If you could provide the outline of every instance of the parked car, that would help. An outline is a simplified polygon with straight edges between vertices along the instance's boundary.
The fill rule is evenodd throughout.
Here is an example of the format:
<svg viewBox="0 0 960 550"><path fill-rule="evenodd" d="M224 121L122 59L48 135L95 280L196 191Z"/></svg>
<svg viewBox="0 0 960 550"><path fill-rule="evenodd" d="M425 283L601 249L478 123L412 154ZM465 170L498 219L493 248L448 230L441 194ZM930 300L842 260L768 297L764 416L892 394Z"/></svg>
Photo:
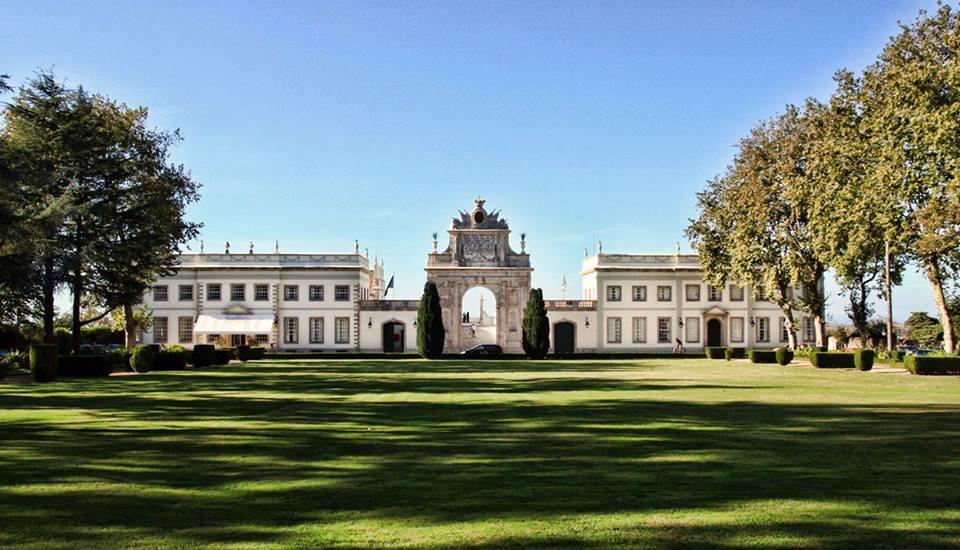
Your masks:
<svg viewBox="0 0 960 550"><path fill-rule="evenodd" d="M503 353L501 346L494 344L480 344L461 353L467 355L498 355Z"/></svg>
<svg viewBox="0 0 960 550"><path fill-rule="evenodd" d="M79 354L103 354L108 352L107 347L103 345L99 344L81 344L79 348Z"/></svg>

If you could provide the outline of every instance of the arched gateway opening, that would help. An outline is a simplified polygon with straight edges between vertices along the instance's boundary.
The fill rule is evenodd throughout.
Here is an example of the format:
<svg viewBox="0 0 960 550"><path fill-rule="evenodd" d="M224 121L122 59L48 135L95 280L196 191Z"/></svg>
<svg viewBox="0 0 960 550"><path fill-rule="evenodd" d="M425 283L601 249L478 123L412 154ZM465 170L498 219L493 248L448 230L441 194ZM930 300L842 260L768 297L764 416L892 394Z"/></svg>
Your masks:
<svg viewBox="0 0 960 550"><path fill-rule="evenodd" d="M506 353L522 353L520 321L522 317L522 309L529 294L531 271L529 256L525 251L525 240L521 240L521 249L519 253L512 250L509 242L510 230L506 220L499 218L499 211L487 212L484 207L485 200L478 198L471 213L460 211L448 230L449 244L442 252L438 251L434 240L434 251L428 256L427 279L437 285L446 333L445 351L454 353L468 349L474 345L468 329L464 329L465 313L471 314L471 323L480 314L478 309L470 311L466 300L468 292L479 287L489 292L484 304L493 326L493 342L501 346Z"/></svg>
<svg viewBox="0 0 960 550"><path fill-rule="evenodd" d="M465 350L481 344L497 344L497 331L496 316L497 306L495 297L491 291L482 287L473 287L464 294L461 304L461 345Z"/></svg>

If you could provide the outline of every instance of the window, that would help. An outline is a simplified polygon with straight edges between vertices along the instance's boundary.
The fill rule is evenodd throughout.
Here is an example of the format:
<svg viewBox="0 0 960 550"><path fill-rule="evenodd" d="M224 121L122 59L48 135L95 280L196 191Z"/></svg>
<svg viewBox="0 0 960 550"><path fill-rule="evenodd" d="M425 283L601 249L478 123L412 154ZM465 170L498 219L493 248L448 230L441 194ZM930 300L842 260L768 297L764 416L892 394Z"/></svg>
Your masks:
<svg viewBox="0 0 960 550"><path fill-rule="evenodd" d="M686 301L700 301L700 291L701 289L699 284L695 285L686 285Z"/></svg>
<svg viewBox="0 0 960 550"><path fill-rule="evenodd" d="M708 285L708 300L712 302L717 302L722 301L722 288L711 285Z"/></svg>
<svg viewBox="0 0 960 550"><path fill-rule="evenodd" d="M621 286L607 286L607 301L613 302L617 302L621 301Z"/></svg>
<svg viewBox="0 0 960 550"><path fill-rule="evenodd" d="M269 301L269 284L254 284L254 301Z"/></svg>
<svg viewBox="0 0 960 550"><path fill-rule="evenodd" d="M786 319L783 317L779 317L779 324L780 342L789 342L789 336L786 325Z"/></svg>
<svg viewBox="0 0 960 550"><path fill-rule="evenodd" d="M265 344L269 342L269 335L267 334L256 334L255 337L255 342L258 344Z"/></svg>
<svg viewBox="0 0 960 550"><path fill-rule="evenodd" d="M657 286L657 297L658 301L664 302L671 301L672 297L672 288L669 286Z"/></svg>
<svg viewBox="0 0 960 550"><path fill-rule="evenodd" d="M740 317L732 317L730 320L730 338L731 342L743 342L744 336L744 318Z"/></svg>
<svg viewBox="0 0 960 550"><path fill-rule="evenodd" d="M735 285L730 285L730 301L744 301L744 287Z"/></svg>
<svg viewBox="0 0 960 550"><path fill-rule="evenodd" d="M349 343L350 339L349 335L350 323L350 317L337 317L335 320L335 340L337 344L344 344Z"/></svg>
<svg viewBox="0 0 960 550"><path fill-rule="evenodd" d="M324 343L324 319L321 317L316 317L309 320L310 326L310 343Z"/></svg>
<svg viewBox="0 0 960 550"><path fill-rule="evenodd" d="M699 318L695 317L688 317L684 325L685 331L685 340L689 343L698 343L699 341L700 325Z"/></svg>
<svg viewBox="0 0 960 550"><path fill-rule="evenodd" d="M219 334L208 334L207 337L207 343L210 344L216 344L220 339L221 335Z"/></svg>
<svg viewBox="0 0 960 550"><path fill-rule="evenodd" d="M349 285L335 285L335 301L350 301L350 289Z"/></svg>
<svg viewBox="0 0 960 550"><path fill-rule="evenodd" d="M284 318L284 344L294 344L298 342L298 334L299 330L298 323L298 318L294 317Z"/></svg>
<svg viewBox="0 0 960 550"><path fill-rule="evenodd" d="M194 298L194 289L193 285L179 285L179 301L192 301Z"/></svg>
<svg viewBox="0 0 960 550"><path fill-rule="evenodd" d="M209 301L221 301L221 284L217 283L208 283L207 286L206 299Z"/></svg>
<svg viewBox="0 0 960 550"><path fill-rule="evenodd" d="M647 301L647 286L633 286L632 290L633 300L635 302L643 302Z"/></svg>
<svg viewBox="0 0 960 550"><path fill-rule="evenodd" d="M299 301L299 287L296 285L284 285L284 301Z"/></svg>
<svg viewBox="0 0 960 550"><path fill-rule="evenodd" d="M155 317L153 321L153 331L154 335L153 340L154 343L166 343L168 340L168 321L167 317Z"/></svg>
<svg viewBox="0 0 960 550"><path fill-rule="evenodd" d="M769 318L764 317L756 318L757 334L757 342L769 342Z"/></svg>
<svg viewBox="0 0 960 550"><path fill-rule="evenodd" d="M633 317L633 343L646 343L646 317Z"/></svg>
<svg viewBox="0 0 960 550"><path fill-rule="evenodd" d="M667 317L658 318L658 324L657 328L658 332L658 343L671 343L671 318Z"/></svg>
<svg viewBox="0 0 960 550"><path fill-rule="evenodd" d="M765 289L761 287L757 287L756 290L756 300L759 301L766 301L767 299L767 295Z"/></svg>
<svg viewBox="0 0 960 550"><path fill-rule="evenodd" d="M193 317L180 317L178 320L178 329L179 341L181 344L186 343L191 343L193 339Z"/></svg>
<svg viewBox="0 0 960 550"><path fill-rule="evenodd" d="M245 301L245 284L230 284L231 292L231 301Z"/></svg>
<svg viewBox="0 0 960 550"><path fill-rule="evenodd" d="M803 340L806 342L810 342L815 340L815 330L814 319L811 317L804 317L802 321L803 333Z"/></svg>
<svg viewBox="0 0 960 550"><path fill-rule="evenodd" d="M168 301L168 285L159 285L153 287L153 297L154 301Z"/></svg>
<svg viewBox="0 0 960 550"><path fill-rule="evenodd" d="M613 343L618 344L622 342L621 333L621 318L617 317L611 317L607 319L607 343Z"/></svg>
<svg viewBox="0 0 960 550"><path fill-rule="evenodd" d="M309 285L309 301L324 301L324 285Z"/></svg>

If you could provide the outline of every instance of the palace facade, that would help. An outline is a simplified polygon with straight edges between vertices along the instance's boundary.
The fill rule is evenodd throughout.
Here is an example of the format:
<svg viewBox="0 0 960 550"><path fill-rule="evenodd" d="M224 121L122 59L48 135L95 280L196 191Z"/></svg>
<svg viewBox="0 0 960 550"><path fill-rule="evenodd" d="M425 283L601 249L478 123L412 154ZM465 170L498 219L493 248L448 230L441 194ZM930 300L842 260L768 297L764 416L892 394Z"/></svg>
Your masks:
<svg viewBox="0 0 960 550"><path fill-rule="evenodd" d="M153 326L141 336L144 343L179 344L189 348L202 342L224 345L257 344L283 351L376 352L411 352L416 350L416 319L419 300L384 300L383 263L376 260L371 264L356 242L352 253L315 254L254 253L252 247L247 253L216 253L182 254L176 274L158 280L143 299L153 318ZM697 350L707 346L773 348L787 344L787 335L781 310L753 288L730 284L720 289L704 283L697 255L667 254L610 254L601 252L583 257L581 300L545 300L551 327L552 353L670 351L678 340L687 349ZM441 251L436 240L427 258L426 279L438 285L446 334L445 351L455 353L484 342L500 344L506 352L521 352L520 320L530 287L533 268L522 237L519 253L511 248L509 226L497 211L487 213L484 200L476 199L473 209L454 218L448 231L448 246ZM463 310L464 293L479 286L493 293L492 315L483 310L479 319L471 319ZM797 311L798 343L814 343L813 317Z"/></svg>

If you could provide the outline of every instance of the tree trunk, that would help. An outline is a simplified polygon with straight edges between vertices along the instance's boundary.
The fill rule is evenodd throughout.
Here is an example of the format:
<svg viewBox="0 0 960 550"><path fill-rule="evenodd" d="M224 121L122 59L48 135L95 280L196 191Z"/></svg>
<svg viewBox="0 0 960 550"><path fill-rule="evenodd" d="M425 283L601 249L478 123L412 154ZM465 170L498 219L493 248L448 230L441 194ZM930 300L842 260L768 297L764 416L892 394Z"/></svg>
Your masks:
<svg viewBox="0 0 960 550"><path fill-rule="evenodd" d="M136 346L136 325L133 312L133 306L129 304L125 304L123 308L125 335L125 345L129 350Z"/></svg>
<svg viewBox="0 0 960 550"><path fill-rule="evenodd" d="M73 308L72 313L73 317L72 322L72 348L74 353L79 353L81 334L81 307L83 283L82 272L82 261L80 256L82 247L81 223L78 219L75 235L75 254L72 277Z"/></svg>
<svg viewBox="0 0 960 550"><path fill-rule="evenodd" d="M55 297L54 262L52 256L47 255L44 261L43 290L43 320L44 342L49 343L55 343L54 329L55 311Z"/></svg>
<svg viewBox="0 0 960 550"><path fill-rule="evenodd" d="M823 316L818 314L813 317L814 322L816 345L819 348L823 348L827 347L827 339L825 327L825 320Z"/></svg>
<svg viewBox="0 0 960 550"><path fill-rule="evenodd" d="M944 346L944 350L948 353L953 353L955 349L953 330L953 324L949 314L943 288L943 284L941 270L937 259L933 258L925 262L926 271L933 290L935 301L943 330Z"/></svg>

